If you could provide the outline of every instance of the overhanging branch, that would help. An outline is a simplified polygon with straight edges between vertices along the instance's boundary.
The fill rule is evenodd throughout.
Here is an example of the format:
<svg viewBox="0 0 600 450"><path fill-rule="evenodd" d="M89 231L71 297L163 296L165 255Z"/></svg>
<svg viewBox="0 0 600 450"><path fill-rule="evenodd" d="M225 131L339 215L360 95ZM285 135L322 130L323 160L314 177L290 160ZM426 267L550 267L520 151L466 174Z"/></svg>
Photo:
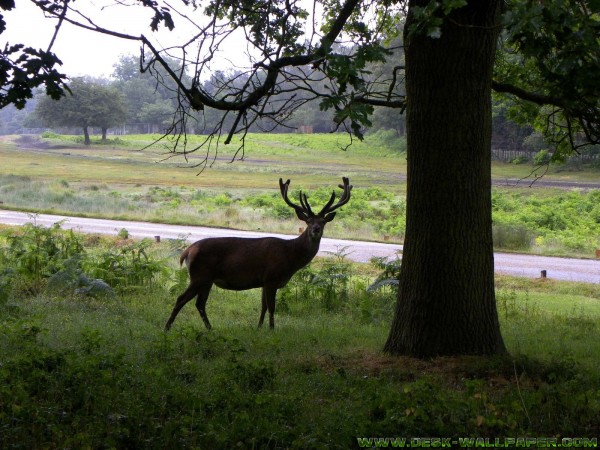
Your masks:
<svg viewBox="0 0 600 450"><path fill-rule="evenodd" d="M566 108L565 102L559 98L527 91L514 85L492 81L492 89L499 93L508 93L516 96L521 99L535 103L541 106L548 105L556 106L562 108Z"/></svg>

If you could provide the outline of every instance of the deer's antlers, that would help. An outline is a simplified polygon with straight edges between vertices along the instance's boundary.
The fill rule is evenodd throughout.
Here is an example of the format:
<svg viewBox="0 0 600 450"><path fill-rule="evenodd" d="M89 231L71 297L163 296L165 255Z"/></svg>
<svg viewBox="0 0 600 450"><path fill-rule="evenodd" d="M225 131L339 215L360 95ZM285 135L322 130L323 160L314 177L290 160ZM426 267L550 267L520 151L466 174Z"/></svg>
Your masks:
<svg viewBox="0 0 600 450"><path fill-rule="evenodd" d="M336 204L332 206L335 199L335 191L333 191L329 201L323 208L319 214L319 216L323 216L326 214L330 213L344 205L348 202L350 198L350 194L353 186L349 184L349 178L343 176L343 184L338 185L339 188L344 189L339 201Z"/></svg>
<svg viewBox="0 0 600 450"><path fill-rule="evenodd" d="M353 186L349 184L349 180L347 177L343 177L343 183L338 186L344 190L338 202L334 205L333 205L336 195L334 190L329 200L329 201L317 215L314 214L304 193L300 192L300 205L295 204L288 198L288 192L290 183L289 179L284 183L281 177L279 183L282 196L287 205L293 208L300 219L304 221L316 216L322 217L325 215L330 213L344 205L349 201L351 191Z"/></svg>
<svg viewBox="0 0 600 450"><path fill-rule="evenodd" d="M308 218L313 216L312 212L310 209L310 207L306 208L304 206L301 192L300 199L302 206L295 204L289 200L288 196L288 192L290 181L289 179L284 183L281 177L279 182L281 194L286 204L294 209L299 219L304 221L308 220ZM304 201L308 204L307 200ZM310 216L308 214L310 210Z"/></svg>

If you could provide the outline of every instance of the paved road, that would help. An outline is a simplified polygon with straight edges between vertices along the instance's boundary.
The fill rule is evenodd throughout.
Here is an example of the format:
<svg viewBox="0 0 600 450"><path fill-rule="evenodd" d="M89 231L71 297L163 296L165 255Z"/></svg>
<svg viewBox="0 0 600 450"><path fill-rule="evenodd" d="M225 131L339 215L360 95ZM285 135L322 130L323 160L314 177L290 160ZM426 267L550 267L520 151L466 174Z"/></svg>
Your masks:
<svg viewBox="0 0 600 450"><path fill-rule="evenodd" d="M141 222L70 217L55 215L41 214L34 217L36 222L46 227L64 219L62 227L88 233L116 234L123 228L127 229L131 236L139 238L161 236L162 239L172 239L187 236L191 242L207 237L218 237L227 236L250 237L276 236L283 238L293 238L294 236L191 226L170 225ZM549 278L572 281L600 283L600 260L592 260L499 253L495 253L495 264L496 272L532 278L539 277L541 270L546 270ZM355 261L366 262L373 256L392 257L402 250L402 246L398 245L324 238L321 243L319 254L326 255L345 247L349 258ZM35 220L30 214L12 211L0 210L0 223L15 225L20 225Z"/></svg>

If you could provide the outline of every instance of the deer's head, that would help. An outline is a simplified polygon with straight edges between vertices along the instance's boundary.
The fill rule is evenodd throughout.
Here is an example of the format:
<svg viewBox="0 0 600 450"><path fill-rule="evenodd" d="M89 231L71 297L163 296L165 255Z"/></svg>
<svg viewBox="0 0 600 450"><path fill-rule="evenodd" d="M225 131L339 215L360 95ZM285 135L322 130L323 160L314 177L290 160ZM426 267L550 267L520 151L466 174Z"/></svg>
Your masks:
<svg viewBox="0 0 600 450"><path fill-rule="evenodd" d="M343 184L338 185L343 191L339 201L334 205L336 195L334 190L328 202L317 215L313 212L304 193L300 192L300 205L295 204L289 200L288 193L290 179L285 182L280 178L279 183L282 196L287 205L294 209L298 218L306 223L308 235L311 239L318 241L322 236L325 224L333 220L336 214L334 211L344 205L349 201L352 188L347 177L343 177Z"/></svg>

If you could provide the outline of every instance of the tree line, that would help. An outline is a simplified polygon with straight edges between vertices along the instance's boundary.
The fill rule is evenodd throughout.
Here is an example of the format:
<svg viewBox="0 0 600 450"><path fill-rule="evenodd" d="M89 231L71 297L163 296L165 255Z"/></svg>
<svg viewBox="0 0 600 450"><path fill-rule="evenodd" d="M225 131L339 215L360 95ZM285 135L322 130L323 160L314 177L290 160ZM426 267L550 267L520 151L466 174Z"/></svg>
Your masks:
<svg viewBox="0 0 600 450"><path fill-rule="evenodd" d="M114 134L136 134L165 133L173 127L173 119L179 103L175 84L160 67L140 73L138 57L131 55L121 55L114 68L111 79L86 77L74 78L69 81L70 94L56 101L39 90L21 111L12 105L0 110L0 134L18 134L24 131L46 128L84 135L84 143L89 144L91 129L101 133L101 139L106 141L108 129ZM511 119L506 101L493 101L493 120L492 153L496 159L518 162L535 159L535 154L541 153L537 160L548 162L541 155L552 155L552 145L544 140L542 134L530 126L521 124ZM292 114L280 121L268 120L250 126L251 131L322 133L335 131L334 112L324 110L306 96ZM404 145L398 145L397 138L404 138L406 130L405 117L396 110L383 107L374 107L369 133L381 132L381 136L389 142L391 148L403 149ZM192 119L186 122L186 133L208 134L220 121L224 121L226 126L231 126L233 119L222 112L211 108L200 112L191 112ZM376 78L396 65L403 64L403 53L401 44L398 40L390 46L396 49L389 60L372 66L372 77ZM217 72L204 82L204 90L215 93L219 90L220 80L233 75ZM593 158L600 153L600 149L592 148L584 153ZM243 74L238 73L239 83L245 82ZM279 101L285 101L287 96L279 94ZM401 80L398 89L403 92L404 86ZM177 68L177 60L170 63Z"/></svg>

